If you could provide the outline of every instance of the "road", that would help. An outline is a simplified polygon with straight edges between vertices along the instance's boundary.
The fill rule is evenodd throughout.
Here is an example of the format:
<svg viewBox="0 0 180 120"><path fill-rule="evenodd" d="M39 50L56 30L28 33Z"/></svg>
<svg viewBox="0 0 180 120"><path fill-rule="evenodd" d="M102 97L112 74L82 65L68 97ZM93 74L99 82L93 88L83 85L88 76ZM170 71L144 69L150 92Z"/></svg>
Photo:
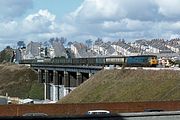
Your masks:
<svg viewBox="0 0 180 120"><path fill-rule="evenodd" d="M118 115L120 115L126 120L180 120L180 111L165 111L163 112L147 112L131 113L121 113Z"/></svg>

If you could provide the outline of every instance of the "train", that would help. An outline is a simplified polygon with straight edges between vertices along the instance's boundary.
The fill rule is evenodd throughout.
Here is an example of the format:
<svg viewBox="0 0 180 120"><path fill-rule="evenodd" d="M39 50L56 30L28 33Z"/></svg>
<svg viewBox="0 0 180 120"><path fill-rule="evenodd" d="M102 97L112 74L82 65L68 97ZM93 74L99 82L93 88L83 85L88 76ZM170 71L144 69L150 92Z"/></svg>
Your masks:
<svg viewBox="0 0 180 120"><path fill-rule="evenodd" d="M105 66L114 65L132 67L156 67L158 64L158 60L156 55L139 55L135 56L120 56L102 57L84 58L67 58L57 57L53 58L37 59L21 60L20 59L19 64L46 64L63 65L74 65L97 66Z"/></svg>

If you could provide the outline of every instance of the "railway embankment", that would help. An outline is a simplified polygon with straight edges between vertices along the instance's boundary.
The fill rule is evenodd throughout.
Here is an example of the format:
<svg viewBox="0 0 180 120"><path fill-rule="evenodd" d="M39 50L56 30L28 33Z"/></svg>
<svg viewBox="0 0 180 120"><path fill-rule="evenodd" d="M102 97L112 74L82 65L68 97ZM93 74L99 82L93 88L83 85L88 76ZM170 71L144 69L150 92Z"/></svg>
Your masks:
<svg viewBox="0 0 180 120"><path fill-rule="evenodd" d="M89 79L83 83L74 90L69 94L59 101L59 103L82 103L111 102L133 102L154 101L179 101L180 99L180 71L170 70L146 70L140 69L134 70L126 69L122 69L120 70L104 70L100 71Z"/></svg>
<svg viewBox="0 0 180 120"><path fill-rule="evenodd" d="M12 64L0 64L0 95L5 95L8 93L9 96L12 97L26 98L28 97L32 98L43 99L43 85L39 83L38 82L37 77L37 73L31 69L26 66L22 65Z"/></svg>

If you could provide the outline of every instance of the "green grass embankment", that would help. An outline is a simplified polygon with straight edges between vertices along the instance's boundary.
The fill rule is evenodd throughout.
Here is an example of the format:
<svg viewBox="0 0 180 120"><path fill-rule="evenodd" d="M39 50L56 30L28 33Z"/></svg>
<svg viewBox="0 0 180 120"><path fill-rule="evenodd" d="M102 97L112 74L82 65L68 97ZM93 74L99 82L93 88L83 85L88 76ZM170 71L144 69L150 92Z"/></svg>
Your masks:
<svg viewBox="0 0 180 120"><path fill-rule="evenodd" d="M79 86L73 91L68 95L59 101L59 103L79 103L100 102L126 102L147 101L161 101L180 100L180 71L161 70L157 71L153 70L144 70L140 69L136 70L128 70L124 69L122 70L105 70L101 71L96 74Z"/></svg>
<svg viewBox="0 0 180 120"><path fill-rule="evenodd" d="M8 64L0 64L0 95L6 95L7 92L9 96L13 97L26 98L30 97L31 98L43 99L43 85L39 83L38 82L37 77L37 73L31 69L27 67L22 65Z"/></svg>

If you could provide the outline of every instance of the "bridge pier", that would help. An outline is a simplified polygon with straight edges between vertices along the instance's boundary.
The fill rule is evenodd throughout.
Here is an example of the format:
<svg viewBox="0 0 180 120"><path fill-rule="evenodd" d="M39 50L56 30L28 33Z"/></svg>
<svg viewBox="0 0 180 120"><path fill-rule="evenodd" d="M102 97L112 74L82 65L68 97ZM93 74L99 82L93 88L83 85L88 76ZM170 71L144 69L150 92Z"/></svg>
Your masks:
<svg viewBox="0 0 180 120"><path fill-rule="evenodd" d="M46 83L44 83L44 97L45 101L46 99L50 99L50 84Z"/></svg>
<svg viewBox="0 0 180 120"><path fill-rule="evenodd" d="M64 71L64 77L63 82L65 87L69 87L69 83L70 84L68 72Z"/></svg>
<svg viewBox="0 0 180 120"><path fill-rule="evenodd" d="M52 70L49 70L48 73L48 83L53 83L54 78L54 74Z"/></svg>
<svg viewBox="0 0 180 120"><path fill-rule="evenodd" d="M55 85L59 85L59 83L58 80L59 82L58 75L58 71L54 70L53 73L53 84Z"/></svg>
<svg viewBox="0 0 180 120"><path fill-rule="evenodd" d="M76 82L76 87L82 83L82 73L78 72L75 74L77 74L76 79L77 77Z"/></svg>
<svg viewBox="0 0 180 120"><path fill-rule="evenodd" d="M78 73L77 71L77 86L84 82L85 81L89 78L89 74L87 73Z"/></svg>
<svg viewBox="0 0 180 120"><path fill-rule="evenodd" d="M55 81L55 77L54 79L53 77L54 81L53 83L56 85L64 85L65 84L64 81L65 83L64 78L64 71L57 71L53 74L57 74L53 76L56 77L57 77ZM57 81L56 82L56 80L57 80Z"/></svg>
<svg viewBox="0 0 180 120"><path fill-rule="evenodd" d="M44 70L45 83L49 83L49 82L48 73L49 75L48 70Z"/></svg>
<svg viewBox="0 0 180 120"><path fill-rule="evenodd" d="M57 67L56 65L52 66L47 65L47 66L43 64L42 66L33 66L34 69L38 71L38 79L39 83L44 83L44 99L55 100L55 101L60 99L71 91L76 87L85 81L93 74L97 71L103 68L99 67L96 66L94 67L84 66L79 67L73 66L72 67L66 66L62 66L58 68Z"/></svg>
<svg viewBox="0 0 180 120"><path fill-rule="evenodd" d="M77 85L76 86L77 77L76 72L68 72L69 76L69 86L67 87L76 87Z"/></svg>
<svg viewBox="0 0 180 120"><path fill-rule="evenodd" d="M65 95L72 91L74 88L78 86L86 80L93 74L89 73L73 72L62 71L58 71L54 70L52 71L44 70L44 76L45 80L44 87L44 99L57 100L59 100L62 95ZM40 76L41 76L42 72L42 71L39 70L39 79L43 81ZM60 90L64 90L64 92L60 92Z"/></svg>
<svg viewBox="0 0 180 120"><path fill-rule="evenodd" d="M50 86L49 81L50 83L49 74L48 70L45 70L45 84L44 88L45 90L44 99L47 100L45 99L50 99Z"/></svg>
<svg viewBox="0 0 180 120"><path fill-rule="evenodd" d="M43 74L41 69L38 69L38 82L40 83L44 83L43 78Z"/></svg>

